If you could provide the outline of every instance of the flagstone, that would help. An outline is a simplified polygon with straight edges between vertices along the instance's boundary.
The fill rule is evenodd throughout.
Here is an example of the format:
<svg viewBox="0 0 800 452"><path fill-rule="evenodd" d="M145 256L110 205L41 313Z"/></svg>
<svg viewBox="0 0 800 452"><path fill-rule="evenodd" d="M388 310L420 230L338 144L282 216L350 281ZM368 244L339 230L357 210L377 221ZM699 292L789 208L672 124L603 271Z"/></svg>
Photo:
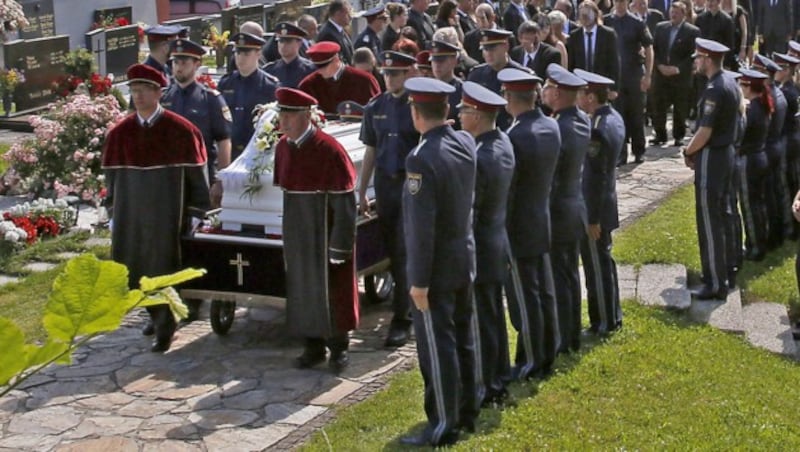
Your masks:
<svg viewBox="0 0 800 452"><path fill-rule="evenodd" d="M270 396L270 390L260 389L258 390L253 390L242 393L235 396L223 398L222 402L225 408L233 409L250 410L260 409L267 404Z"/></svg>
<svg viewBox="0 0 800 452"><path fill-rule="evenodd" d="M281 403L277 404L272 404L268 405L264 408L265 422L296 425L300 426L308 422L312 419L325 412L327 408L319 406L296 404L298 403Z"/></svg>
<svg viewBox="0 0 800 452"><path fill-rule="evenodd" d="M80 439L92 436L117 435L124 435L137 429L142 422L142 419L118 416L104 416L102 417L90 417L85 419L73 430L65 434L63 438L70 439Z"/></svg>
<svg viewBox="0 0 800 452"><path fill-rule="evenodd" d="M179 402L173 401L137 399L119 409L118 413L125 416L130 416L140 418L149 418L169 412L179 406Z"/></svg>
<svg viewBox="0 0 800 452"><path fill-rule="evenodd" d="M203 441L206 447L210 451L226 451L231 449L231 444L235 444L237 450L244 451L260 451L268 448L290 434L296 427L291 426L276 424L251 429L247 428L242 429L220 430L214 432L204 437Z"/></svg>
<svg viewBox="0 0 800 452"><path fill-rule="evenodd" d="M202 410L191 413L189 417L189 421L195 424L199 427L206 430L216 430L239 426L251 423L257 419L258 415L249 411L225 409L218 409L216 410Z"/></svg>
<svg viewBox="0 0 800 452"><path fill-rule="evenodd" d="M8 432L12 433L34 435L41 434L46 435L55 434L59 434L78 425L81 421L81 416L74 408L63 406L55 406L42 408L17 415L11 418L7 428Z"/></svg>
<svg viewBox="0 0 800 452"><path fill-rule="evenodd" d="M168 440L166 441L161 441L150 443L146 443L141 452L189 452L202 451L203 449L199 445L182 441Z"/></svg>
<svg viewBox="0 0 800 452"><path fill-rule="evenodd" d="M133 439L119 436L113 436L94 439L84 440L71 443L56 448L56 452L108 452L112 451L117 452L138 452L138 445Z"/></svg>

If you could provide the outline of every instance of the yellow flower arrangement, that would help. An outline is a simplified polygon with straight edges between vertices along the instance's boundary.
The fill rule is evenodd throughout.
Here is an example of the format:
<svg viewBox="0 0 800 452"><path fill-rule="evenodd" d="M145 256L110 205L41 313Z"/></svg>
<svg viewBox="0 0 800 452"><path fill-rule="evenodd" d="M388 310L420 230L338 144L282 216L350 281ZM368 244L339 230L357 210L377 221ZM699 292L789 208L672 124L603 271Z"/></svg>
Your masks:
<svg viewBox="0 0 800 452"><path fill-rule="evenodd" d="M11 95L19 84L24 82L25 80L23 73L16 69L10 68L12 69L0 69L0 96Z"/></svg>

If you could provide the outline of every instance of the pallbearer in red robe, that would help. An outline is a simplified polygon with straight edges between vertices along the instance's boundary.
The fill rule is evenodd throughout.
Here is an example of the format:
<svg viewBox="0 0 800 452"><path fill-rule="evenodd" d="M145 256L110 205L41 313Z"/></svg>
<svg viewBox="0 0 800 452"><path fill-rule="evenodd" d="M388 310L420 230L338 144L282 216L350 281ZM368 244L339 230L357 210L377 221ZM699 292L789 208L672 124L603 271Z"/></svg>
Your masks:
<svg viewBox="0 0 800 452"><path fill-rule="evenodd" d="M306 54L317 67L316 71L305 77L298 85L298 89L317 99L320 107L326 114L336 114L338 105L344 101L353 101L361 105L366 105L372 98L381 93L380 87L374 76L361 70L345 65L339 57L340 46L335 43L326 41L315 44L307 50Z"/></svg>
<svg viewBox="0 0 800 452"><path fill-rule="evenodd" d="M108 192L106 203L112 218L112 259L128 266L130 287L138 287L141 276L157 276L172 273L181 269L180 254L180 237L191 224L190 216L193 212L198 216L210 208L206 164L207 156L201 132L186 119L161 107L159 101L166 79L159 70L137 63L127 73L136 110L111 129L104 145L102 167L105 173ZM157 334L152 351L159 352L168 350L175 328L174 318L167 306L148 308L153 322L144 331L145 335Z"/></svg>
<svg viewBox="0 0 800 452"><path fill-rule="evenodd" d="M310 123L310 107L317 104L317 100L302 91L282 87L275 92L279 108L280 129L284 134L276 145L273 183L284 190L283 237L287 284L287 319L290 332L305 338L304 353L297 358L297 366L305 369L325 361L327 347L331 351L329 366L336 374L348 365L348 332L357 327L359 314L354 252L356 224L356 205L354 191L357 170L343 146L331 136L316 128Z"/></svg>

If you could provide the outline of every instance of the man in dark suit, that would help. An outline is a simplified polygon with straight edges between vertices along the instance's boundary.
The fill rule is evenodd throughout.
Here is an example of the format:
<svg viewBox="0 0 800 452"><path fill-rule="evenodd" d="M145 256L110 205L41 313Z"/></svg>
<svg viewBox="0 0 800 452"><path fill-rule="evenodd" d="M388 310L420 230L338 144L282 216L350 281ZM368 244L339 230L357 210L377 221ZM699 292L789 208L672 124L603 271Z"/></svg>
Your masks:
<svg viewBox="0 0 800 452"><path fill-rule="evenodd" d="M469 32L478 28L478 24L473 17L475 10L475 6L476 0L458 0L458 5L457 12L460 26L464 35L468 34Z"/></svg>
<svg viewBox="0 0 800 452"><path fill-rule="evenodd" d="M348 65L352 65L353 44L346 28L349 26L352 19L352 9L349 2L344 0L334 0L329 4L328 13L328 20L317 36L317 42L330 41L339 44L341 51L341 58L344 63Z"/></svg>
<svg viewBox="0 0 800 452"><path fill-rule="evenodd" d="M525 21L529 19L523 0L511 0L503 13L503 27L507 30L515 34L516 34L520 25Z"/></svg>
<svg viewBox="0 0 800 452"><path fill-rule="evenodd" d="M361 14L367 20L367 26L357 37L354 44L354 50L362 47L366 47L370 49L377 60L381 62L383 51L381 41L379 36L386 28L388 16L385 12L385 6L381 4Z"/></svg>
<svg viewBox="0 0 800 452"><path fill-rule="evenodd" d="M731 49L725 57L724 64L726 68L734 67L736 51L737 46L734 41L735 29L735 25L733 19L725 12L721 10L720 6L721 0L706 0L706 10L695 17L694 23L699 29L701 38L713 40ZM705 90L705 84L704 82L699 85L701 90ZM760 0L763 1L771 1L769 0Z"/></svg>
<svg viewBox="0 0 800 452"><path fill-rule="evenodd" d="M509 54L510 58L520 64L529 68L538 76L545 79L547 66L552 63L560 64L561 55L555 48L546 43L540 42L540 26L535 22L531 21L527 21L520 24L518 37L521 44L513 48Z"/></svg>
<svg viewBox="0 0 800 452"><path fill-rule="evenodd" d="M485 62L480 48L481 30L486 29L492 29L497 28L496 17L493 7L485 2L476 7L476 19L479 27L465 34L463 46L466 53L473 59L480 63Z"/></svg>
<svg viewBox="0 0 800 452"><path fill-rule="evenodd" d="M657 145L667 142L666 117L668 108L673 105L673 122L672 133L676 147L681 145L686 131L685 122L688 111L688 96L692 86L692 70L695 41L700 32L698 28L685 20L687 7L685 3L676 0L670 8L670 20L657 25L654 41L654 50L655 68L653 78L653 92L654 96L653 125L655 136L650 143Z"/></svg>
<svg viewBox="0 0 800 452"><path fill-rule="evenodd" d="M552 326L557 337L557 349L565 350L570 344L561 343L562 337L559 328L562 319L574 318L573 313L581 312L581 294L579 270L580 241L586 234L586 210L582 188L582 170L590 142L591 124L588 116L576 106L577 92L588 85L584 80L569 72L560 65L553 64L547 70L548 78L543 89L543 103L553 111L560 132L561 144L550 193L550 217L552 234L552 245L550 254L556 291L557 325ZM545 351L547 362L551 362L553 350L551 345Z"/></svg>
<svg viewBox="0 0 800 452"><path fill-rule="evenodd" d="M656 25L663 21L668 17L668 13L663 13L657 9L647 7L647 0L632 0L630 5L631 11L643 21L647 27L649 32L654 36Z"/></svg>
<svg viewBox="0 0 800 452"><path fill-rule="evenodd" d="M770 55L774 52L785 52L786 48L786 41L790 40L794 36L793 19L793 5L791 0L760 0L757 7L758 11L757 33L760 41L759 52L765 55Z"/></svg>
<svg viewBox="0 0 800 452"><path fill-rule="evenodd" d="M503 69L498 75L503 87L508 113L514 117L514 122L507 132L514 148L515 168L509 195L507 218L507 228L511 251L511 274L506 290L511 321L518 333L517 347L514 356L514 375L522 380L547 372L545 347L553 355L558 338L553 329L556 323L555 291L550 256L551 243L550 202L549 194L561 144L561 140L557 122L544 114L537 105L537 95L542 80L536 76L517 69Z"/></svg>
<svg viewBox="0 0 800 452"><path fill-rule="evenodd" d="M431 45L435 28L432 18L426 12L431 0L410 0L409 4L407 25L412 27L417 32L417 44L420 50L429 50Z"/></svg>
<svg viewBox="0 0 800 452"><path fill-rule="evenodd" d="M602 75L615 81L615 85L612 89L611 99L616 98L616 93L620 79L620 63L617 46L617 35L613 29L599 24L600 17L600 10L592 0L585 0L579 8L579 19L582 27L573 31L567 39L568 67L571 70L579 68Z"/></svg>

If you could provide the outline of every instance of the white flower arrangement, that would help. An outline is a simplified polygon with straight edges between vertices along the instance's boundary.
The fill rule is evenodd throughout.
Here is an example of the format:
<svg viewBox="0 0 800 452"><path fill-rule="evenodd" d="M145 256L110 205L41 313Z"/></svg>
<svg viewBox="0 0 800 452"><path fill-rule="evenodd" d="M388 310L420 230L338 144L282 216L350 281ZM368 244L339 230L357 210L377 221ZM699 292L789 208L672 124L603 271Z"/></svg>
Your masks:
<svg viewBox="0 0 800 452"><path fill-rule="evenodd" d="M16 226L13 222L9 221L2 221L0 224L0 236L2 236L4 241L9 242L13 244L21 244L26 241L28 236L26 231Z"/></svg>

